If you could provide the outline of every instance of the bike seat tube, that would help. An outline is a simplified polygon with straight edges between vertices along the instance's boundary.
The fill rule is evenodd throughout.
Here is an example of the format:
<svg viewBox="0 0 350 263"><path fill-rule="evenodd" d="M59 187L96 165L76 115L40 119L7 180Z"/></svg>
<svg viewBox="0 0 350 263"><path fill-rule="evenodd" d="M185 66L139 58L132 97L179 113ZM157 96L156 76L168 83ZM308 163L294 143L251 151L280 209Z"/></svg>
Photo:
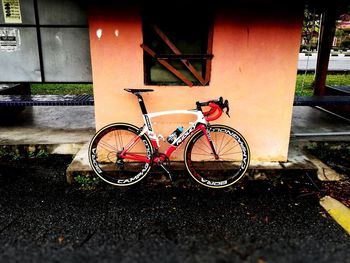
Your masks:
<svg viewBox="0 0 350 263"><path fill-rule="evenodd" d="M142 113L143 114L147 114L147 112L145 104L143 98L139 93L135 93L136 97L137 95L138 100Z"/></svg>

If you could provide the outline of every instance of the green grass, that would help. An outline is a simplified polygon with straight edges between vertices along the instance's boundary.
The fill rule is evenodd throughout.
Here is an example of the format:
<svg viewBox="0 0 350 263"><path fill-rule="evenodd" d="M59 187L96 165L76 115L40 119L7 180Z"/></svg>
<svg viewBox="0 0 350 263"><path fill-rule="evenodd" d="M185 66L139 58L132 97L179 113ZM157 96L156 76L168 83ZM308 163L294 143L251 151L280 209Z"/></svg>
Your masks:
<svg viewBox="0 0 350 263"><path fill-rule="evenodd" d="M327 85L333 86L334 85L350 85L350 74L341 74L337 75L328 75L327 78Z"/></svg>
<svg viewBox="0 0 350 263"><path fill-rule="evenodd" d="M296 87L295 94L298 96L310 96L313 94L313 90L312 86L314 78L314 75L312 74L305 74L307 75L302 74L298 74L297 77L296 83Z"/></svg>
<svg viewBox="0 0 350 263"><path fill-rule="evenodd" d="M31 84L31 91L33 95L52 94L87 94L91 95L93 92L93 88L92 84ZM313 93L312 85L314 80L314 74L297 74L296 89L295 95L300 96L311 96ZM328 74L326 85L350 85L350 74Z"/></svg>
<svg viewBox="0 0 350 263"><path fill-rule="evenodd" d="M39 83L41 84L31 84L31 93L34 95L43 95L47 94L54 95L62 95L71 94L75 95L80 94L92 95L93 91L92 84L47 84L43 83L43 84Z"/></svg>
<svg viewBox="0 0 350 263"><path fill-rule="evenodd" d="M309 74L303 75L305 74L298 74L297 77L295 94L298 96L309 96L313 95L313 89L312 87L314 79L314 74ZM326 85L334 86L339 85L350 85L350 74L329 74L326 81Z"/></svg>

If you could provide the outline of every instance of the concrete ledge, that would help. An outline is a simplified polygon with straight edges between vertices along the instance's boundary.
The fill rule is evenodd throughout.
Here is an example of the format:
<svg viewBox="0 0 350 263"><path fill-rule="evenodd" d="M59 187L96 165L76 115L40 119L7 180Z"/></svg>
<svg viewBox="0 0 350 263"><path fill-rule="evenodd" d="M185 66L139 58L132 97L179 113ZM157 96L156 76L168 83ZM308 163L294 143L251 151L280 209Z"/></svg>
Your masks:
<svg viewBox="0 0 350 263"><path fill-rule="evenodd" d="M289 157L287 162L262 162L252 161L250 165L247 173L250 178L255 179L262 179L267 178L267 174L274 174L277 172L298 172L302 173L309 172L316 174L321 167L317 161L315 166L315 160L308 158L298 145L291 144L290 148ZM88 149L89 143L86 143L75 156L72 162L66 170L67 182L73 184L75 175L90 175L94 176L94 172L90 166L88 159ZM183 161L172 161L171 164L171 169L177 172L181 171L185 171L185 167ZM156 181L158 177L154 177Z"/></svg>
<svg viewBox="0 0 350 263"><path fill-rule="evenodd" d="M62 144L24 144L16 145L18 144L11 145L5 144L7 145L0 144L0 147L3 153L10 152L17 152L19 156L21 156L25 157L25 156L33 154L41 150L42 151L46 153L44 154L60 154L73 155L77 154L84 144L82 143L66 143Z"/></svg>
<svg viewBox="0 0 350 263"><path fill-rule="evenodd" d="M322 181L337 181L345 179L344 175L339 174L333 169L321 161L321 160L314 156L309 152L304 149L311 143L307 141L306 142L300 141L295 141L291 143L289 152L290 158L291 163L303 163L307 166L308 165L313 166L317 173L318 179Z"/></svg>
<svg viewBox="0 0 350 263"><path fill-rule="evenodd" d="M86 174L93 173L93 171L89 163L88 158L88 151L89 143L85 143L81 148L77 154L75 156L73 160L69 166L66 171L67 182L71 184L74 180L74 173L78 174Z"/></svg>
<svg viewBox="0 0 350 263"><path fill-rule="evenodd" d="M308 172L317 175L319 180L328 181L344 180L344 176L338 173L317 158L306 151L304 149L307 143L303 142L299 142L295 143L291 143L289 150L288 162L264 162L252 161L247 172L248 177L251 179L265 179L273 176L280 172L282 176L287 174L302 173ZM71 163L66 170L67 183L74 183L74 176L79 175L88 175L94 177L95 175L88 161L88 150L89 142L84 143L72 143L50 144L41 144L31 145L27 144L17 145L2 145L3 149L16 152L23 153L28 156L43 150L47 154L64 154L75 155ZM186 170L183 161L174 161L170 163L173 171L178 173ZM160 177L155 176L153 180L158 180Z"/></svg>
<svg viewBox="0 0 350 263"><path fill-rule="evenodd" d="M342 175L338 173L330 167L314 156L310 154L306 154L307 158L317 167L317 176L319 180L324 181L336 181L343 180L345 179L344 175Z"/></svg>

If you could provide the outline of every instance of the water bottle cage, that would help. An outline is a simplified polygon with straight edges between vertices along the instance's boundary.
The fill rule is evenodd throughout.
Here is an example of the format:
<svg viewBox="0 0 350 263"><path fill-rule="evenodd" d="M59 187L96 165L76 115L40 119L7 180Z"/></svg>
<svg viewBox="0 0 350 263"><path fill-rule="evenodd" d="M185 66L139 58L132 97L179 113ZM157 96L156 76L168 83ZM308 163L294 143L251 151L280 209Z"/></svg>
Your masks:
<svg viewBox="0 0 350 263"><path fill-rule="evenodd" d="M175 141L178 136L182 133L183 129L183 127L179 127L169 135L167 139L167 142L171 144Z"/></svg>

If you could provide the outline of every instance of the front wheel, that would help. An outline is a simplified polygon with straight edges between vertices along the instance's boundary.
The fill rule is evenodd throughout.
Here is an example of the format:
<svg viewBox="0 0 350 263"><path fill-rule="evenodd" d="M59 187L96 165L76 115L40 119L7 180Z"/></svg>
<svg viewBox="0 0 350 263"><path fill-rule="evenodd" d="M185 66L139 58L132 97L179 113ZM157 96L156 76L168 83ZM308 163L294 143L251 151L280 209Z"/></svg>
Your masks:
<svg viewBox="0 0 350 263"><path fill-rule="evenodd" d="M153 150L150 140L146 135L139 136L139 129L133 125L125 123L115 123L104 127L95 134L91 141L88 152L90 164L97 175L106 182L118 186L127 186L138 182L145 177L151 168L151 158ZM127 155L122 155L125 149L127 149Z"/></svg>
<svg viewBox="0 0 350 263"><path fill-rule="evenodd" d="M220 125L211 125L209 129L210 133L210 138L209 138L200 130L193 134L188 141L185 150L185 154L184 158L186 167L190 175L199 183L207 187L218 188L228 187L236 182L243 177L249 165L250 159L250 152L248 144L242 135L231 127ZM217 156L214 156L212 149L208 141L208 139L213 142L213 146L216 152Z"/></svg>

